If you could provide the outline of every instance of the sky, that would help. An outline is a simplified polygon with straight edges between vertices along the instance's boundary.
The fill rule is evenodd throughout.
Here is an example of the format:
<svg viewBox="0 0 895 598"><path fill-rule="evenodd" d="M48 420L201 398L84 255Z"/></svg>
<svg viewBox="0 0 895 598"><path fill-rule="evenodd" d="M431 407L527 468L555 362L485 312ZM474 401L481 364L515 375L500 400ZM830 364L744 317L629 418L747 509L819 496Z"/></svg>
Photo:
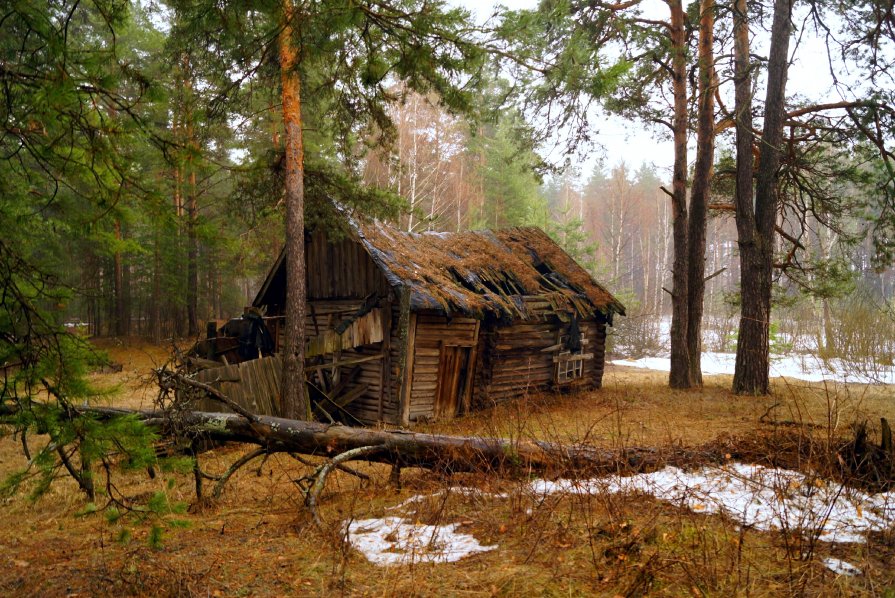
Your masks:
<svg viewBox="0 0 895 598"><path fill-rule="evenodd" d="M585 155L581 157L578 168L586 180L596 166L602 161L607 169L623 161L628 165L631 170L635 170L643 163L653 163L661 174L670 174L673 161L673 144L670 138L656 138L642 126L620 118L610 116L601 123L594 138L596 145ZM448 4L465 8L480 22L484 22L492 14L498 5L515 10L536 8L538 0L505 0L501 2L493 0L447 0ZM550 158L558 159L555 155Z"/></svg>
<svg viewBox="0 0 895 598"><path fill-rule="evenodd" d="M622 161L626 163L630 170L636 170L642 163L653 164L661 177L670 179L673 160L673 144L670 137L636 122L609 115L594 120L599 122L594 139L596 146L586 155L580 158L578 166L585 180L600 162L607 170ZM819 101L835 101L841 99L832 88L832 81L825 58L826 50L821 40L806 34L801 39L797 52L793 52L794 57L790 70L787 88L789 96L797 90L801 94ZM448 4L463 7L470 11L482 23L492 14L498 5L517 10L535 8L538 0L447 0ZM662 0L644 0L644 15L659 19L667 19L667 8ZM753 53L766 54L766 40L758 39L753 43ZM688 155L691 166L695 155L695 140L691 138ZM732 98L725 99L727 106L732 106Z"/></svg>

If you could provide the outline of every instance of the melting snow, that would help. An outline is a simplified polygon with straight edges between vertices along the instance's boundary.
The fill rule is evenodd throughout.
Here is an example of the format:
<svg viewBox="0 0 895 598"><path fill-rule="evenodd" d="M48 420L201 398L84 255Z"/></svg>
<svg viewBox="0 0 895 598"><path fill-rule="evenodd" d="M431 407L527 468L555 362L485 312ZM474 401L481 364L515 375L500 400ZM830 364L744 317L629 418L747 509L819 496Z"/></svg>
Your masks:
<svg viewBox="0 0 895 598"><path fill-rule="evenodd" d="M349 542L372 562L379 565L407 564L416 562L444 563L457 561L470 555L495 549L496 545L482 546L473 536L455 531L460 524L434 525L416 524L399 517L387 517L353 521L348 526Z"/></svg>
<svg viewBox="0 0 895 598"><path fill-rule="evenodd" d="M895 384L895 367L887 366L875 366L871 372L863 371L860 367L838 359L832 359L825 362L814 356L808 355L789 355L771 357L770 375L816 382L824 380L842 382ZM703 374L708 375L719 374L734 375L735 353L703 352L701 362ZM670 371L670 362L668 357L647 357L634 360L615 360L611 362L615 365L637 367L662 371Z"/></svg>
<svg viewBox="0 0 895 598"><path fill-rule="evenodd" d="M415 495L396 505L390 507L386 507L386 510L396 510L401 509L409 505L429 499L442 496L446 494L455 494L465 496L500 498L505 498L509 497L506 493L496 494L487 493L477 488L456 486L444 489L434 493L426 495Z"/></svg>
<svg viewBox="0 0 895 598"><path fill-rule="evenodd" d="M673 467L654 472L625 477L611 476L586 480L534 480L529 486L531 493L542 496L559 493L599 494L641 492L697 512L724 514L742 525L761 530L783 529L815 536L821 541L863 543L868 532L885 530L895 525L895 492L867 494L794 471L751 465L734 463L721 467L708 467L689 472ZM383 565L455 562L467 556L496 549L497 545L483 546L474 536L456 531L460 524L430 525L415 523L401 517L386 517L353 521L347 525L348 541L374 564ZM395 510L448 491L466 495L485 494L473 488L453 488L430 495L414 496L388 510ZM856 575L861 573L860 569L843 561L828 557L823 563L837 574ZM492 494L496 498L506 498L507 494Z"/></svg>
<svg viewBox="0 0 895 598"><path fill-rule="evenodd" d="M845 575L852 576L859 575L863 572L859 568L845 561L832 557L827 557L822 561L825 566L838 575Z"/></svg>
<svg viewBox="0 0 895 598"><path fill-rule="evenodd" d="M719 468L705 468L690 472L673 467L628 477L611 477L586 480L537 480L530 486L535 493L544 495L556 493L609 493L642 492L698 512L724 514L744 525L763 530L777 529L800 530L828 542L864 542L866 532L884 530L895 524L895 493L866 494L792 471L765 467L757 465L733 464Z"/></svg>

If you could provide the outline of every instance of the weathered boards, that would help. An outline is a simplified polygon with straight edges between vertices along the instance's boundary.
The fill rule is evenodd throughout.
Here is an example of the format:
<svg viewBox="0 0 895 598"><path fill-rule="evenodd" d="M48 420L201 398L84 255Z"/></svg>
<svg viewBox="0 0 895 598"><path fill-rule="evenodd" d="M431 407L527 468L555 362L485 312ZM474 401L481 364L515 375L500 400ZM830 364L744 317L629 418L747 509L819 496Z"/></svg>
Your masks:
<svg viewBox="0 0 895 598"><path fill-rule="evenodd" d="M546 389L592 388L601 386L607 325L625 308L541 230L530 228L454 233L406 233L377 222L363 221L344 213L348 234L332 240L324 231L314 231L307 237L308 305L306 322L308 379L326 395L335 389L353 396L346 408L358 421L403 424L425 419L448 418L504 400ZM268 275L252 305L266 314L267 324L278 346L285 298L285 261L281 254ZM278 415L275 399L254 399L265 414ZM247 394L230 390L236 401L250 400ZM346 389L345 375L358 367ZM250 372L250 385L258 383Z"/></svg>
<svg viewBox="0 0 895 598"><path fill-rule="evenodd" d="M194 376L196 380L212 385L237 403L243 406L253 413L264 414L280 414L281 359L276 355L245 362L200 370ZM196 406L198 410L220 411L220 403L206 398Z"/></svg>

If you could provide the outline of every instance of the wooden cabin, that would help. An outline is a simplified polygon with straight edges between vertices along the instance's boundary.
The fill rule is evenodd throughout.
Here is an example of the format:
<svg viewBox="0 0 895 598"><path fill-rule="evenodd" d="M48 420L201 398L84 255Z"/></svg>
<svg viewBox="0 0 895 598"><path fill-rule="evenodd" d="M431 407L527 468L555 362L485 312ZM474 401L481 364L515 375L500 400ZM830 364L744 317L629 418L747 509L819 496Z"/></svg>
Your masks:
<svg viewBox="0 0 895 598"><path fill-rule="evenodd" d="M379 222L363 222L348 218L348 233L335 239L320 231L306 235L307 282L306 369L311 390L323 396L330 412L342 412L363 423L408 424L415 421L447 418L535 391L549 389L600 388L603 373L606 329L616 314L624 315L624 307L539 228L519 228L451 233L406 233ZM285 292L285 258L280 255L254 300L254 307L262 311L276 346L282 346L281 329ZM277 415L276 396L249 406ZM278 376L268 384L271 394L278 386ZM230 367L255 368L248 363Z"/></svg>

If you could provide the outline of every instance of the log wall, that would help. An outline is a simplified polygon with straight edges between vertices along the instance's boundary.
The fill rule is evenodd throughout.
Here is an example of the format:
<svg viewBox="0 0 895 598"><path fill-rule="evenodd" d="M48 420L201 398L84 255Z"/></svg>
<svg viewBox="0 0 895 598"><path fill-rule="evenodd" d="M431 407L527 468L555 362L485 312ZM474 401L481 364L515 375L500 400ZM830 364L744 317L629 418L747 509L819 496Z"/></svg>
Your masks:
<svg viewBox="0 0 895 598"><path fill-rule="evenodd" d="M592 338L590 349L594 356L592 363L592 370L590 373L594 388L601 388L605 365L606 327L605 323L598 320L593 322L588 332L588 338ZM585 369L585 376L589 375L587 369Z"/></svg>
<svg viewBox="0 0 895 598"><path fill-rule="evenodd" d="M555 366L553 359L556 351L543 351L557 344L568 330L568 324L545 312L532 320L518 320L506 327L493 324L485 326L480 334L478 347L480 369L476 374L473 403L479 409L510 399L522 397L528 393L554 388ZM594 319L579 322L582 337L588 340L584 352L592 354L593 358L583 361L583 376L561 387L565 389L580 388L600 388L602 381L605 351L605 324Z"/></svg>
<svg viewBox="0 0 895 598"><path fill-rule="evenodd" d="M429 313L422 312L417 314L412 342L413 361L410 372L411 384L409 395L404 398L409 401L406 409L407 421L414 421L435 418L435 403L439 382L439 367L441 360L442 347L446 345L467 347L473 352L477 343L476 333L479 323L476 319L459 317L451 318ZM472 355L472 368L476 367L477 359Z"/></svg>

